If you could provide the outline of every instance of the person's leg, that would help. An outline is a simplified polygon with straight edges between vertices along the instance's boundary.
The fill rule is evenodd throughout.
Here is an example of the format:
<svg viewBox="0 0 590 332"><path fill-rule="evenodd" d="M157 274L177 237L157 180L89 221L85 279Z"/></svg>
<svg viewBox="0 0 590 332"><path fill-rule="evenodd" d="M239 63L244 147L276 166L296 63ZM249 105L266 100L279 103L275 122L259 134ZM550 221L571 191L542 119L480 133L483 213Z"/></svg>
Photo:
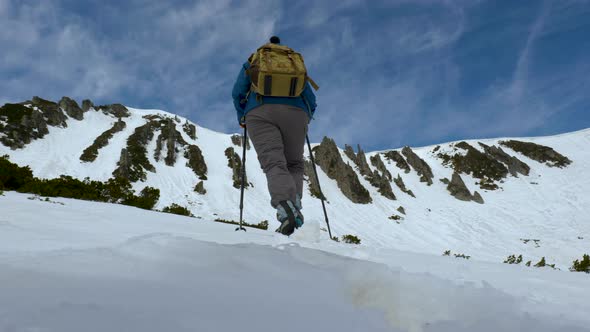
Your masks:
<svg viewBox="0 0 590 332"><path fill-rule="evenodd" d="M303 190L304 162L304 156L305 138L307 134L309 118L307 114L302 110L295 107L284 105L276 105L277 115L279 117L276 121L282 134L282 138L283 142L285 159L287 164L287 168L292 178L296 188L295 195L290 197L290 200L297 205L301 210L300 201Z"/></svg>
<svg viewBox="0 0 590 332"><path fill-rule="evenodd" d="M289 171L283 144L283 136L279 126L274 122L277 114L273 112L276 105L267 104L258 107L247 113L246 120L246 124L251 141L257 153L260 164L267 178L267 184L271 199L271 205L276 208L280 202L290 200L295 197L297 188L292 176Z"/></svg>

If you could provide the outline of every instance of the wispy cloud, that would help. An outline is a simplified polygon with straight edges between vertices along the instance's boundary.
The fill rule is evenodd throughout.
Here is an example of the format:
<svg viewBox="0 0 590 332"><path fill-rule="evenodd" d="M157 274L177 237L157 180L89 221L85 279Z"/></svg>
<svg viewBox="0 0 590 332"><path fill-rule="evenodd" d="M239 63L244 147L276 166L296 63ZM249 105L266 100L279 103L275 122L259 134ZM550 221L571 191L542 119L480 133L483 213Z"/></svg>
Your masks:
<svg viewBox="0 0 590 332"><path fill-rule="evenodd" d="M303 52L311 75L321 86L318 96L318 112L311 128L312 140L320 140L322 135L333 136L339 144L361 143L368 149L427 144L453 138L529 134L549 130L556 117L590 105L587 95L590 44L583 39L590 31L585 15L590 13L590 2L567 0L558 2L500 3L488 1L385 0L365 1L358 0L281 2L270 0L213 0L161 2L156 0L111 2L89 1L83 5L70 1L30 1L0 0L0 102L23 100L35 94L57 99L63 95L95 99L98 103L119 102L138 107L161 108L184 115L209 128L229 132L237 129L229 94L242 61L271 35L279 34L285 43ZM554 52L555 48L563 49L564 55Z"/></svg>

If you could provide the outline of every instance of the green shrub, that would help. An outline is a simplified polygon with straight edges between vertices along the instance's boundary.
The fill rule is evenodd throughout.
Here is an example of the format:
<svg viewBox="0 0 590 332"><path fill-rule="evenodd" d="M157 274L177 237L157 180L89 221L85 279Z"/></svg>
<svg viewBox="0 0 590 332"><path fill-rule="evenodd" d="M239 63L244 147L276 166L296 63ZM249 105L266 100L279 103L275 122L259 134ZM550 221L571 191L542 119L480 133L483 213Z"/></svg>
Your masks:
<svg viewBox="0 0 590 332"><path fill-rule="evenodd" d="M454 254L455 257L458 258L470 259L471 256L463 254Z"/></svg>
<svg viewBox="0 0 590 332"><path fill-rule="evenodd" d="M8 159L8 155L0 156L0 189L9 190L16 190L18 189L33 179L33 174L31 170L28 166L22 167L12 163Z"/></svg>
<svg viewBox="0 0 590 332"><path fill-rule="evenodd" d="M536 267L542 267L546 266L546 262L545 257L542 257L542 258L539 262L534 265Z"/></svg>
<svg viewBox="0 0 590 332"><path fill-rule="evenodd" d="M569 271L576 272L581 272L590 273L590 257L588 254L584 254L582 259L581 261L577 260L574 261L572 266Z"/></svg>
<svg viewBox="0 0 590 332"><path fill-rule="evenodd" d="M155 206L159 199L160 195L160 190L152 187L146 187L140 192L139 196L132 195L122 203L124 204L148 210L151 210Z"/></svg>
<svg viewBox="0 0 590 332"><path fill-rule="evenodd" d="M242 222L242 226L247 227L260 229L265 230L267 230L269 225L268 220L264 220L257 224L250 224L244 221ZM213 221L223 223L237 225L241 225L238 221L222 219L221 218L217 218Z"/></svg>
<svg viewBox="0 0 590 332"><path fill-rule="evenodd" d="M348 234L349 235L344 235L342 236L342 240L344 243L353 244L360 244L361 242L361 241L357 236Z"/></svg>
<svg viewBox="0 0 590 332"><path fill-rule="evenodd" d="M161 212L169 213L186 216L193 217L195 216L185 207L179 205L175 203L174 203L169 206L164 208Z"/></svg>
<svg viewBox="0 0 590 332"><path fill-rule="evenodd" d="M336 242L340 242L339 238L335 236L334 237L333 235L332 240Z"/></svg>
<svg viewBox="0 0 590 332"><path fill-rule="evenodd" d="M451 250L446 250L445 252L444 250L443 256L450 256L451 254Z"/></svg>
<svg viewBox="0 0 590 332"><path fill-rule="evenodd" d="M502 263L513 264L520 264L523 260L522 254L517 257L515 255L511 255L507 257L507 259Z"/></svg>

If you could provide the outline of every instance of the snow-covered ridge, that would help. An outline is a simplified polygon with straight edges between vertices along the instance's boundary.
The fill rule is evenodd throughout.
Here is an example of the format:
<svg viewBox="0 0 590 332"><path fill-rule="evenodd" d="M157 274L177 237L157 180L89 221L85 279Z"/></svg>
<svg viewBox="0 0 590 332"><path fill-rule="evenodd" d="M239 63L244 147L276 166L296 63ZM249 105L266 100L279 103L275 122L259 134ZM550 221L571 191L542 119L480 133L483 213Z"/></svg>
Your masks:
<svg viewBox="0 0 590 332"><path fill-rule="evenodd" d="M433 152L437 146L413 148L413 152L430 167L434 176L430 187L424 183L413 168L407 173L382 156L387 151L367 152L366 159L380 155L388 172L395 178L399 176L416 197L405 194L390 180L396 200L385 198L359 171L354 162L339 148L342 159L353 167L361 184L368 190L372 204L353 204L318 166L321 188L329 202L327 206L333 232L337 235L354 234L361 238L363 245L378 248L392 248L440 255L447 250L468 255L474 260L501 262L509 255L522 255L525 261L537 262L541 257L563 269L569 267L573 259L579 259L590 247L590 173L590 129L555 136L515 139L548 146L573 161L565 168L553 168L504 147L505 151L531 167L529 176L508 176L499 182L499 190L483 190L477 184L480 180L464 173L461 177L470 193L479 192L486 203L480 205L473 202L460 201L450 195L442 179L451 179L454 171L437 156L439 152L466 154L454 148L457 142L441 144L438 152ZM91 107L84 112L82 121L64 113L66 126L48 126L48 133L40 139L34 139L21 149L12 149L0 144L0 155L9 154L11 162L30 166L37 177L53 178L63 174L82 179L86 177L103 181L112 177L130 136L153 115L173 119L182 140L199 147L207 167L206 181L187 166L188 160L182 153L177 153L174 165L170 166L154 157L162 128L156 128L152 137L146 144L146 156L154 171L147 171L145 181L134 182L134 188L139 191L146 186L160 188L161 196L157 209L175 203L188 207L194 215L207 221L217 218L237 220L239 191L232 186L232 170L223 151L233 146L231 135L215 132L199 126L184 118L165 111L127 108L129 115L123 118L127 127L115 133L93 162L81 162L80 155L100 135L112 127L119 117L102 109ZM259 167L254 148L247 151L248 180L253 186L247 189L245 201L245 220L254 223L273 218L274 212L269 205L265 177ZM323 219L320 201L311 196L308 186L303 197L304 213L309 222L321 223ZM494 147L510 138L465 141L479 151L483 151L478 142ZM196 127L196 137L191 137L181 127L186 122ZM193 190L199 181L203 181L206 194L199 194ZM161 154L165 157L168 147L163 144ZM369 162L370 172L379 171ZM527 239L539 240L537 246ZM405 214L398 211L402 206ZM397 220L389 219L395 215Z"/></svg>

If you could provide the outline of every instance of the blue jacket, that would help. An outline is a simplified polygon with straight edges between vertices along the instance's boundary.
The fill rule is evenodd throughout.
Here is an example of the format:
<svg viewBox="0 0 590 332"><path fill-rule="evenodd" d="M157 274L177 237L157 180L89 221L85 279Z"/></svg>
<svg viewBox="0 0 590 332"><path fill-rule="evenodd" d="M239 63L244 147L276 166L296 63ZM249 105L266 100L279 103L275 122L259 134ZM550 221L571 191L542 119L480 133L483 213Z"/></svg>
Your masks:
<svg viewBox="0 0 590 332"><path fill-rule="evenodd" d="M232 95L234 106L237 112L237 118L239 123L243 123L244 116L251 110L263 104L284 104L294 106L306 111L312 120L316 107L316 98L309 83L307 83L300 97L262 97L260 103L257 99L257 94L253 91L249 94L246 102L242 104L241 102L246 96L250 90L251 84L251 78L246 74L246 70L251 66L247 61L242 67L234 85L232 92Z"/></svg>

